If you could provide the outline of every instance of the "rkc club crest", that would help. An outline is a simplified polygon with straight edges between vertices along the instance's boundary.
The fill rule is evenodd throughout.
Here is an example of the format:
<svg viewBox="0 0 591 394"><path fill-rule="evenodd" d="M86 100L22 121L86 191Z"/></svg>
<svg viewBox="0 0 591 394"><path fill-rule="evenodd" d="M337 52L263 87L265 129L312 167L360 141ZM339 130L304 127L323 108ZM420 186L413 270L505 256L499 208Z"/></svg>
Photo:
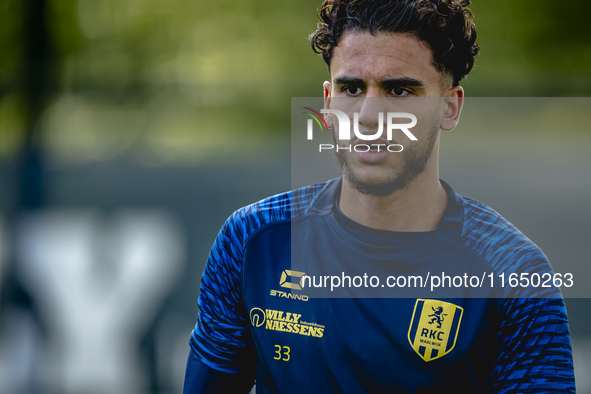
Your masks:
<svg viewBox="0 0 591 394"><path fill-rule="evenodd" d="M447 354L454 348L456 341L464 309L454 304L438 300L417 299L410 325L408 333L408 338L412 347L419 356L426 362L442 357Z"/></svg>

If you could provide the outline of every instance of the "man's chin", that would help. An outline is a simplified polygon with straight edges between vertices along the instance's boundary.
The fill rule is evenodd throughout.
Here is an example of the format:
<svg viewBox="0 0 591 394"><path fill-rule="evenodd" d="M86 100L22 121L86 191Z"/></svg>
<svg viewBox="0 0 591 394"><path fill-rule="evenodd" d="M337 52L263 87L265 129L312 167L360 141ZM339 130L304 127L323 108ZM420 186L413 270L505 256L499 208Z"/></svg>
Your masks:
<svg viewBox="0 0 591 394"><path fill-rule="evenodd" d="M362 177L351 173L343 174L352 188L363 194L374 196L388 196L395 192L404 188L408 182L404 177L399 177L387 179L372 177Z"/></svg>

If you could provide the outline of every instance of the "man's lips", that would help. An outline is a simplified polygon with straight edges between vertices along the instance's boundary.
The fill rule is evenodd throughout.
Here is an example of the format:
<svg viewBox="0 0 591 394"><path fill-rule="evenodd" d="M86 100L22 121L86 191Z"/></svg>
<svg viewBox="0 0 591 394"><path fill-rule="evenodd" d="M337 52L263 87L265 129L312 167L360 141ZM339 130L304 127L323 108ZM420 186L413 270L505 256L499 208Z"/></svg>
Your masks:
<svg viewBox="0 0 591 394"><path fill-rule="evenodd" d="M366 145L366 146L361 146L355 152L361 160L366 163L375 164L379 163L385 160L391 152L387 151L388 142L385 140L380 138L378 139L369 141L358 139L353 146ZM368 146L374 150L365 151L366 147Z"/></svg>
<svg viewBox="0 0 591 394"><path fill-rule="evenodd" d="M365 145L369 145L370 147L373 145L384 145L384 149L389 144L387 141L381 138L379 138L375 140L367 140L357 139L354 145L361 145L361 144Z"/></svg>

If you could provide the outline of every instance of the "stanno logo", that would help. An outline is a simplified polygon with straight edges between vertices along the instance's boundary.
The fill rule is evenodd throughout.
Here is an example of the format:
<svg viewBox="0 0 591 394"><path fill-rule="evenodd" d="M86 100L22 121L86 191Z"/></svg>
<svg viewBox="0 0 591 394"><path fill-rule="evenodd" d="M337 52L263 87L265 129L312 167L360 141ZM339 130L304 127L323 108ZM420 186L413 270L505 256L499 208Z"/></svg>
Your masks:
<svg viewBox="0 0 591 394"><path fill-rule="evenodd" d="M309 300L309 296L301 294L296 294L289 292L284 292L272 289L271 291L270 289L270 295L273 296L281 297L291 299L299 300L303 301L307 301Z"/></svg>
<svg viewBox="0 0 591 394"><path fill-rule="evenodd" d="M281 275L279 283L281 287L297 290L302 290L303 275L304 277L305 273L303 272L291 270L284 270Z"/></svg>
<svg viewBox="0 0 591 394"><path fill-rule="evenodd" d="M411 320L408 335L409 342L414 351L426 362L442 357L452 351L455 346L463 313L463 308L451 303L438 300L433 300L417 299Z"/></svg>

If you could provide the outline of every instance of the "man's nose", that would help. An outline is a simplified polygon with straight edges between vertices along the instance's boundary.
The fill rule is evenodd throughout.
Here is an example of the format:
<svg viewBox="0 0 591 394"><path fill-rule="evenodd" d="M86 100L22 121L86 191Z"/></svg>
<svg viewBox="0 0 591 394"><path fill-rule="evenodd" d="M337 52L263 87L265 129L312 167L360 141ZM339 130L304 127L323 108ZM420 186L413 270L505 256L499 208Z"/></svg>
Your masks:
<svg viewBox="0 0 591 394"><path fill-rule="evenodd" d="M380 113L382 113L382 124L385 120L385 115L387 111L386 97L366 96L363 100L359 109L358 119L360 131L362 133L374 131L380 127Z"/></svg>

